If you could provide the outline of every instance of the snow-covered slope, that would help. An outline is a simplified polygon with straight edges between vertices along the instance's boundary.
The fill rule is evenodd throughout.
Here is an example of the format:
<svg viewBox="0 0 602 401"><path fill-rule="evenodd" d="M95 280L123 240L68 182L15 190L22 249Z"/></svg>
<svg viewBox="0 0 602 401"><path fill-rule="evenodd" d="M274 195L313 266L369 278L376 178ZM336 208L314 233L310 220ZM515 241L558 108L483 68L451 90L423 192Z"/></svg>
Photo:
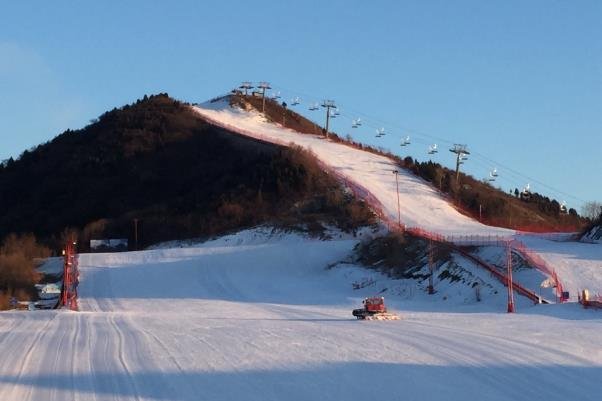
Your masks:
<svg viewBox="0 0 602 401"><path fill-rule="evenodd" d="M391 172L396 169L393 162L389 158L326 140L321 136L301 134L265 120L261 114L253 110L249 111L230 106L226 98L213 102L208 102L192 108L204 118L216 124L242 134L283 145L296 144L312 151L320 161L345 179L369 191L381 204L384 212L390 221L397 221L397 204L395 175ZM409 227L415 227L449 237L458 236L509 236L515 234L512 230L484 225L460 213L445 199L426 182L401 168L399 175L400 212L402 223ZM525 237L524 242L535 247L549 263L552 269L557 267L557 272L561 280L574 296L582 288L588 288L594 292L602 292L602 246L594 249L570 245L561 245L557 242ZM562 247L558 252L554 250L556 246Z"/></svg>
<svg viewBox="0 0 602 401"><path fill-rule="evenodd" d="M365 188L378 199L384 208L383 212L393 221L397 221L398 216L396 186L395 176L392 170L399 170L400 211L402 223L409 227L420 227L429 231L444 235L478 234L483 235L509 235L514 231L484 225L460 213L425 181L402 169L398 169L389 158L326 140L321 136L301 134L266 121L262 115L253 110L247 111L230 106L226 98L192 107L198 114L211 121L240 133L268 141L285 145L292 143L310 150L326 165L348 180Z"/></svg>
<svg viewBox="0 0 602 401"><path fill-rule="evenodd" d="M357 242L353 240L317 241L293 235L268 236L251 230L194 247L116 254L81 255L80 312L54 311L0 313L0 341L2 353L0 368L0 399L4 401L50 400L349 400L385 399L430 400L599 400L602 371L602 324L598 312L579 309L576 305L519 307L519 315L502 314L496 301L452 306L455 312L445 308L445 301L435 305L423 300L385 294L390 307L403 316L401 321L365 322L353 320L350 311L359 304L361 295L374 289L352 290L351 283L360 274L371 274L352 266L326 267L346 257ZM377 285L386 286L386 279L380 278Z"/></svg>
<svg viewBox="0 0 602 401"><path fill-rule="evenodd" d="M565 242L561 242L551 241L533 236L522 236L521 239L529 248L536 252L551 266L555 269L562 282L564 289L570 293L570 299L576 302L578 292L584 289L589 289L592 294L598 293L602 294L602 245L585 243L575 241Z"/></svg>

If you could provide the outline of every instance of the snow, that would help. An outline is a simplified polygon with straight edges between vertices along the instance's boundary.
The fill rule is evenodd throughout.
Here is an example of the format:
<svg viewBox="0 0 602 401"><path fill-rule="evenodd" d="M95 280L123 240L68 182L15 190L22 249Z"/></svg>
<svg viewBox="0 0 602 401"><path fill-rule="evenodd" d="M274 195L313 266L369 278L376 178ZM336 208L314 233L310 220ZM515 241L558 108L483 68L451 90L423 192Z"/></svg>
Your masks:
<svg viewBox="0 0 602 401"><path fill-rule="evenodd" d="M439 193L428 183L403 169L398 169L389 158L326 140L321 136L301 134L277 124L266 121L262 115L254 110L245 110L229 105L227 97L216 101L194 106L193 110L208 121L244 135L287 146L292 143L312 151L320 161L346 180L364 188L379 201L388 220L396 222L398 218L396 181L392 170L398 170L400 209L401 221L407 227L417 227L430 232L445 236L451 241L461 244L467 236L507 237L514 235L538 252L542 252L544 259L556 270L561 282L573 294L572 299L576 300L577 291L587 287L594 292L602 292L602 269L600 261L602 257L602 245L595 248L589 248L570 242L555 242L545 239L561 240L569 234L540 236L532 235L518 235L512 230L484 225L473 219L460 213Z"/></svg>
<svg viewBox="0 0 602 401"><path fill-rule="evenodd" d="M505 287L462 256L454 255L452 271L461 281L435 280L436 294L425 294L425 280L396 280L355 265L349 257L367 231L357 238L331 230L328 242L262 227L203 242L169 243L147 251L80 255L79 312L60 310L0 313L0 400L243 400L446 400L599 400L602 392L602 315L597 310L585 310L575 303L560 305L535 305L516 295L517 314L505 314ZM225 102L215 102L194 109L213 122L247 135L285 145L292 142L313 151L331 170L375 195L389 220L397 220L397 202L392 160L310 135L301 135L265 121L258 114L230 108ZM423 181L402 170L399 175L402 221L408 226L416 226L444 235L510 235L513 231L483 225L457 212L444 198ZM602 245L554 241L534 236L517 237L540 255L557 270L567 290L602 288ZM388 308L402 317L399 321L356 321L350 311L360 306L363 296L385 295ZM479 256L501 265L503 249L491 247L479 249ZM516 277L535 285L543 278L538 272L519 269ZM59 258L42 267L46 272L60 271ZM481 283L481 302L476 301L474 282ZM362 288L353 290L354 283L361 283Z"/></svg>
<svg viewBox="0 0 602 401"><path fill-rule="evenodd" d="M521 236L521 240L531 249L538 253L557 273L563 285L564 291L569 291L571 300L576 301L578 292L584 289L589 289L592 294L602 293L602 244L592 244L574 241L564 242L551 241L531 236Z"/></svg>
<svg viewBox="0 0 602 401"><path fill-rule="evenodd" d="M292 130L284 128L280 125L267 122L261 114L253 110L248 111L230 106L226 98L217 101L204 103L198 106L193 106L193 110L204 118L222 126L252 137L283 145L295 144L311 151L327 166L345 179L365 188L382 203L386 216L392 221L398 221L396 182L393 170L399 171L399 188L401 221L408 227L417 227L443 235L466 235L507 236L515 232L511 230L487 226L459 213L450 203L426 182L406 170L397 168L391 159L342 144L325 140L323 136L300 134Z"/></svg>
<svg viewBox="0 0 602 401"><path fill-rule="evenodd" d="M251 230L188 247L113 254L80 254L80 311L0 312L0 342L3 351L0 369L0 399L5 400L283 400L358 400L375 399L442 400L563 400L567 399L596 400L600 398L602 365L601 313L574 305L520 305L517 315L500 313L502 297L486 296L481 303L451 297L449 302L428 300L429 296L414 289L414 296L393 291L404 283L346 263L357 240L349 238L322 241L293 234L270 234L263 230ZM362 297L387 286L392 288L384 293L388 306L403 318L398 321L356 322L350 311L359 306ZM353 291L352 282L365 274L375 278L373 287Z"/></svg>

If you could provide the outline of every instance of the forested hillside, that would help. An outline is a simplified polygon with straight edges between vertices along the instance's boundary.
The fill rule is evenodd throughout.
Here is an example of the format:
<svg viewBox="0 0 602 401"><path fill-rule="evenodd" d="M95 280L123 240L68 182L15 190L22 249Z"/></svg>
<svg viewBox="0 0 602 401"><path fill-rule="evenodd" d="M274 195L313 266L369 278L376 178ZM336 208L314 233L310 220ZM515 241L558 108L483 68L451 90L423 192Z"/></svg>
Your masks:
<svg viewBox="0 0 602 401"><path fill-rule="evenodd" d="M344 193L337 183L320 170L311 155L298 149L288 149L235 135L207 124L192 113L186 105L162 94L142 99L133 104L106 113L84 129L65 132L48 142L23 153L18 159L5 161L0 167L0 238L12 233L31 232L53 245L60 244L61 233L68 228L78 230L82 248L90 238L133 238L134 219L138 221L139 246L167 240L217 234L228 230L270 221L279 224L295 224L301 222L307 227L323 222L335 224L347 229L370 221L371 215L367 208Z"/></svg>

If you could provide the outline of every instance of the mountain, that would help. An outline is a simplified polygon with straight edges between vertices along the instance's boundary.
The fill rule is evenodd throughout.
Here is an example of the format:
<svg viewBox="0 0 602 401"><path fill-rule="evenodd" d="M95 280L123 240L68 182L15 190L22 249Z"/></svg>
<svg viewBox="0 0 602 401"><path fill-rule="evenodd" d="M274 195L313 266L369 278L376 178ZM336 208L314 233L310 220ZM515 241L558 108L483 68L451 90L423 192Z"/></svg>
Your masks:
<svg viewBox="0 0 602 401"><path fill-rule="evenodd" d="M9 159L0 166L0 238L12 233L31 232L52 244L59 245L62 232L68 228L79 230L82 247L91 238L133 238L134 218L139 221L138 234L140 246L167 240L211 235L233 229L262 223L268 221L284 224L326 222L348 229L371 220L371 215L367 208L345 194L336 181L324 173L308 153L294 148L288 148L237 135L209 124L191 111L189 106L162 94L141 99L134 103L105 113L94 122L81 130L68 130L50 141L25 152L16 160Z"/></svg>
<svg viewBox="0 0 602 401"><path fill-rule="evenodd" d="M170 98L167 94L159 94L107 112L83 129L66 131L50 141L24 152L17 160L10 159L0 164L0 239L11 233L33 233L58 250L64 230L76 230L83 245L93 238L129 238L131 245L137 237L139 247L167 240L213 235L266 222L319 229L325 222L348 230L374 220L367 207L348 193L333 176L323 171L322 165L307 151L240 134L231 128L212 123L189 105ZM575 211L561 214L559 202L535 194L528 199L521 199L461 173L459 184L452 180L453 172L438 164L399 157L384 149L378 149L330 133L330 142L385 156L399 167L431 183L459 212L489 225L534 231L574 230L584 224ZM321 127L278 102L266 98L264 115L267 121L302 134L319 135L325 133ZM260 97L232 94L225 98L230 106L242 110L263 110L264 104ZM407 201L420 202L409 193Z"/></svg>

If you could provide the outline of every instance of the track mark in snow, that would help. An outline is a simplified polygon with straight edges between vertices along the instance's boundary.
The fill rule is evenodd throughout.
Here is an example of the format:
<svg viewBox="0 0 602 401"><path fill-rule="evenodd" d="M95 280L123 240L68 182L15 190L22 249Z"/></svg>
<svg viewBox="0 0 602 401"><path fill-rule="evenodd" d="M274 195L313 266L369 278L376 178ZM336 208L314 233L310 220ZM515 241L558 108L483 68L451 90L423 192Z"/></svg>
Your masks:
<svg viewBox="0 0 602 401"><path fill-rule="evenodd" d="M22 391L17 384L20 384L26 370L30 369L30 362L34 353L34 349L38 346L41 339L48 334L47 330L56 318L57 314L56 313L40 328L37 331L26 350L22 358L19 358L19 354L20 349L17 347L12 347L10 349L13 360L22 360L21 364L15 376L15 386L13 386L10 399L15 399L15 393L17 398L20 397L20 392ZM23 320L29 325L24 327L26 328L35 320L35 315L29 315ZM25 337L23 335L16 337L20 340Z"/></svg>
<svg viewBox="0 0 602 401"><path fill-rule="evenodd" d="M119 361L123 369L123 372L127 375L128 381L128 385L131 386L132 393L137 401L141 399L139 395L140 393L138 389L135 381L130 369L126 361L124 347L125 342L123 333L118 324L116 320L115 315L111 315L109 319L112 327L116 333L118 342L117 353Z"/></svg>

